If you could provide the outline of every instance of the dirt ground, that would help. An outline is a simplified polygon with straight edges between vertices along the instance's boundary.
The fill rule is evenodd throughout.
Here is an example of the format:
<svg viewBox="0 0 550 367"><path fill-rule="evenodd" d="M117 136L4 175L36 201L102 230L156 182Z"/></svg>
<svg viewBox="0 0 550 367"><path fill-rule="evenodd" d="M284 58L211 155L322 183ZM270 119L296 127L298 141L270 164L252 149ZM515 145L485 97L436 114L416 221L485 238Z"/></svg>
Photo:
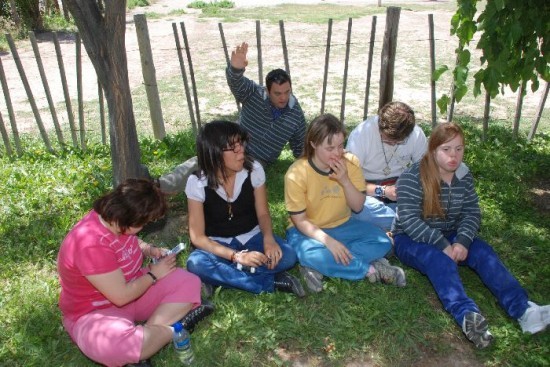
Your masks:
<svg viewBox="0 0 550 367"><path fill-rule="evenodd" d="M217 107L219 112L232 113L236 108L223 79L224 58L219 46L211 46L219 42L217 19L203 20L197 17L196 11L185 9L187 14L148 21L151 44L156 66L157 80L180 74L180 67L174 49L172 22L185 22L191 45L200 44L201 52L194 56L197 69L203 74L212 77L204 82L212 92L226 93L226 99ZM426 39L427 12L402 12L399 28L399 46L410 47L404 51L400 51L404 61L395 66L398 81L393 98L409 102L418 111L417 117L427 122L430 118L429 75L411 75L416 63L415 58L427 54L427 42L422 42L422 47L416 41ZM303 85L299 97L304 109L316 110L319 106L319 79L322 75L322 69L314 67L323 62L312 62L314 50L299 47L290 40L291 52L300 51L302 56L293 58L294 84ZM128 13L126 45L131 88L137 88L143 83L139 51L133 18L134 14L145 12L167 14L174 10L184 8L191 0L158 0L145 9L139 7ZM7 79L11 100L16 111L19 132L36 131L36 126L29 107L28 97L14 62L13 54L0 54ZM427 367L446 366L452 367L483 366L476 358L471 345L462 339L447 335L443 336L451 347L451 352L445 356L436 355L434 351L426 350L423 359L409 362L411 366ZM452 12L438 10L438 5L452 0L431 1L427 0L406 1L382 0L383 5L394 4L434 4L429 13L434 14L435 35L438 45L438 56L451 64L456 41L449 36L449 24ZM57 103L63 102L63 92L58 65L51 34L41 34L37 37L53 100ZM20 42L17 46L33 96L39 108L47 108L47 102L32 49L28 42ZM74 37L59 35L70 94L76 99L76 70L74 52ZM186 226L185 208L178 207L172 212L177 214L168 218L165 228L155 230L149 235L172 243L169 233L178 236ZM225 25L229 48L244 40L254 41L254 21ZM297 42L312 41L322 45L326 36L326 25L322 25L313 30L298 23L286 23L287 34L300 34L301 38ZM83 96L85 100L97 100L97 82L93 68L83 49L82 75L84 87ZM269 0L268 4L295 3L305 4L320 3L333 3L343 5L376 5L378 0ZM491 109L494 115L511 121L514 111L515 94L508 93ZM550 182L539 182L532 191L541 210L547 213L550 209ZM320 366L322 362L311 356L290 354L284 350L277 351L281 358L292 361L293 366ZM353 26L354 36L358 40L368 40L371 17L354 20ZM457 106L457 112L469 113L480 118L483 104L482 98ZM540 98L539 92L528 95L525 99L524 114L532 114ZM355 100L358 107L350 110L356 121L362 119L362 95L348 95L349 99ZM346 22L339 22L334 28L334 42L344 43ZM349 361L346 366L376 366L365 356L357 356L357 360ZM278 26L266 26L264 31L266 40L280 37ZM364 81L365 67L355 68L351 65L350 75ZM270 50L271 43L267 42L264 57L281 60L277 50ZM233 0L237 7L256 6L258 0ZM383 37L384 16L378 16L378 38ZM5 124L9 126L4 99L0 103L0 108ZM331 74L334 79L341 72L343 62L338 62ZM419 90L418 86L409 79L423 79L425 88ZM324 50L321 46L316 57L320 60L324 60ZM209 96L202 95L201 105L209 105ZM255 78L256 69L252 64L248 72ZM378 85L378 74L372 75L372 84ZM59 113L61 124L68 124L67 118ZM51 120L44 116L45 126L51 126ZM253 47L248 58L257 56ZM380 63L376 58L373 64L375 70ZM339 91L331 90L336 95L339 99ZM307 88L314 90L308 95ZM376 85L372 94L378 92ZM380 48L374 52L379 56Z"/></svg>
<svg viewBox="0 0 550 367"><path fill-rule="evenodd" d="M149 7L133 9L127 16L126 46L131 89L139 88L143 83L139 50L133 17L137 13L167 14L174 10L185 9L186 14L168 16L147 21L158 81L182 74L176 53L172 24L185 22L199 89L198 93L201 107L213 113L234 113L236 108L224 80L225 61L218 28L219 19L198 19L197 10L184 8L191 0L156 0ZM400 18L395 77L394 100L405 101L414 107L419 120L427 122L431 120L428 27L428 13L433 15L437 65L445 64L453 66L456 41L449 33L452 0L382 0L382 5L403 5ZM305 112L319 111L327 30L326 25L305 25L301 23L285 22L293 85ZM353 124L362 120L367 57L372 18L368 16L353 20L351 57L349 63L348 88L346 99L346 119ZM26 92L15 64L13 54L0 54L7 79L10 97L14 107L19 133L37 130ZM346 39L347 21L337 21L333 26L331 60L327 93L327 110L338 115L344 66L343 57ZM32 92L32 98L41 111L41 117L47 128L53 126L44 89L30 42L22 41L17 44L19 56ZM59 106L63 106L64 97L58 62L51 34L37 34L41 58L53 100ZM223 24L228 47L231 48L242 41L250 42L248 77L258 80L255 41L255 21ZM279 28L277 24L262 23L263 70L282 66ZM74 36L66 34L59 34L62 57L71 98L77 98ZM380 57L385 25L385 14L378 15L371 84L369 114L373 114L377 106ZM83 97L85 101L97 100L97 78L83 46L82 63ZM491 116L511 122L514 116L516 95L508 90L505 95L497 97L491 104ZM272 0L263 3L272 6L284 3L358 5L377 6L378 0ZM469 97L456 106L456 113L482 117L484 99ZM541 95L541 88L535 93L528 93L524 100L522 115L530 124ZM436 87L438 97L449 90L450 73L446 73ZM67 127L68 119L62 107L58 107L57 115L62 125ZM236 7L254 6L259 3L254 0L235 0ZM8 116L4 99L0 99L0 110L7 126ZM183 111L173 119L189 119L179 103L176 107ZM407 6L423 5L426 11L410 11ZM163 108L168 116L173 103L163 102ZM177 96L184 99L182 85ZM168 121L167 131L175 127ZM218 101L212 96L223 95ZM76 102L72 104L76 115ZM543 119L550 119L545 112Z"/></svg>

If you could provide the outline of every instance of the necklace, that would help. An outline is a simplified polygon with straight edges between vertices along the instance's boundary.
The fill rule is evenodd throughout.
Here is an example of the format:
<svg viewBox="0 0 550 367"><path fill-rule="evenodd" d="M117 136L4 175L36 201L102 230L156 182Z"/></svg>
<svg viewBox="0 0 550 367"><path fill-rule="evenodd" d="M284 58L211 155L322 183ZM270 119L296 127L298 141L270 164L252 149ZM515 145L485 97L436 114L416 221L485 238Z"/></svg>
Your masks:
<svg viewBox="0 0 550 367"><path fill-rule="evenodd" d="M391 172L391 167L390 169L389 164L393 158L399 146L400 145L396 145L394 150L392 153L392 154L388 160L385 152L384 143L382 140L382 135L381 137L381 142L384 158L386 165L384 169L383 170L383 174L388 177Z"/></svg>
<svg viewBox="0 0 550 367"><path fill-rule="evenodd" d="M228 221L230 221L232 220L234 215L233 215L231 198L228 193L224 185L223 188L227 198L228 216Z"/></svg>

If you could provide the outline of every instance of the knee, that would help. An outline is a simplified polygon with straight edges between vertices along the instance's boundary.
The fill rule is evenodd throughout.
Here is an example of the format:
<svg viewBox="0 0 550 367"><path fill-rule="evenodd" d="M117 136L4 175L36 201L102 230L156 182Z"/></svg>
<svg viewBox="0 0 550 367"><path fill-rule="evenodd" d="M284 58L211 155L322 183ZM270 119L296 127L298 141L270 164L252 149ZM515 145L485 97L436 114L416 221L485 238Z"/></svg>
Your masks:
<svg viewBox="0 0 550 367"><path fill-rule="evenodd" d="M201 269L203 269L206 267L204 265L206 261L206 257L201 253L200 254L200 250L196 250L191 253L191 254L188 259L186 265L188 271L195 274L199 274L201 273Z"/></svg>

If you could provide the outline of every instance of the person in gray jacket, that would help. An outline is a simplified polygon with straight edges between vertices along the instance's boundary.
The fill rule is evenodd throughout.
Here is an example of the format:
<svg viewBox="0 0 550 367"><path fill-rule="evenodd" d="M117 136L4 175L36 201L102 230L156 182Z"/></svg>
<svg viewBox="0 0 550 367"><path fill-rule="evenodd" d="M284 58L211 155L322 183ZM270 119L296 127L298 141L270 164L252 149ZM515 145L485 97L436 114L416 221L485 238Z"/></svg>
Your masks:
<svg viewBox="0 0 550 367"><path fill-rule="evenodd" d="M523 332L533 334L544 330L550 323L550 305L540 306L530 301L526 292L501 261L490 245L476 236L479 228L481 216L473 178L467 166L462 162L464 153L464 136L460 127L452 122L439 125L433 130L428 143L428 151L420 162L415 163L400 176L397 182L397 214L392 229L395 245L395 253L401 262L418 270L428 277L444 307L462 328L465 335L478 348L486 348L493 340L486 320L473 300L467 296L458 272L458 265L471 267L495 296L508 315L518 321Z"/></svg>
<svg viewBox="0 0 550 367"><path fill-rule="evenodd" d="M247 56L248 44L243 42L232 51L230 63L226 70L227 82L233 95L242 106L238 122L250 136L250 140L246 150L248 154L265 166L276 161L285 146L288 142L295 158L299 157L302 153L304 142L306 126L305 116L297 99L292 93L292 85L290 75L282 69L276 69L269 72L266 77L266 88L260 85L244 76L245 69L248 64Z"/></svg>

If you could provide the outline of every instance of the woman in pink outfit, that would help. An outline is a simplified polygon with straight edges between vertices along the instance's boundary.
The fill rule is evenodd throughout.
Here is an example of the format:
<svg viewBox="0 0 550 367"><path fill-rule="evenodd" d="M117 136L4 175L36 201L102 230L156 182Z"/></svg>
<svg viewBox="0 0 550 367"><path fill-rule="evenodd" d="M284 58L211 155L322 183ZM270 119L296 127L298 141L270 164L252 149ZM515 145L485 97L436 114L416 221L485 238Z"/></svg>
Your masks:
<svg viewBox="0 0 550 367"><path fill-rule="evenodd" d="M168 250L154 247L135 236L146 224L164 216L167 207L163 193L150 180L128 179L111 192L96 200L91 211L72 228L61 245L57 262L61 288L59 305L63 315L63 324L72 339L86 356L95 361L108 366L121 366L149 358L171 341L173 333L171 326L200 305L200 281L198 277L176 266L176 255L166 256L155 264L142 268L144 257L160 257Z"/></svg>

